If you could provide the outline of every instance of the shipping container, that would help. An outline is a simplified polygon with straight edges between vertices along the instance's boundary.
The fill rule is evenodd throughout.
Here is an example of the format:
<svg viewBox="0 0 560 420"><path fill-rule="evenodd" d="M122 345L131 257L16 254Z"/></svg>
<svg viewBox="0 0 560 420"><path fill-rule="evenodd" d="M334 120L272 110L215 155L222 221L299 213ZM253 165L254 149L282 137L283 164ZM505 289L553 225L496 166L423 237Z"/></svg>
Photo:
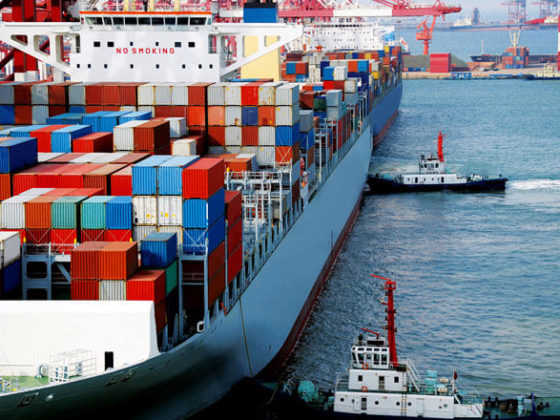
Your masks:
<svg viewBox="0 0 560 420"><path fill-rule="evenodd" d="M21 257L20 236L18 232L0 231L0 269L3 269L7 266L20 259Z"/></svg>
<svg viewBox="0 0 560 420"><path fill-rule="evenodd" d="M51 151L56 152L68 153L72 152L72 141L77 138L82 137L92 132L91 126L87 125L71 125L52 132L51 137Z"/></svg>
<svg viewBox="0 0 560 420"><path fill-rule="evenodd" d="M111 111L99 111L95 112L88 113L83 115L82 120L82 124L91 126L91 132L108 131L106 130L101 130L100 123L102 117L111 114Z"/></svg>
<svg viewBox="0 0 560 420"><path fill-rule="evenodd" d="M115 127L113 131L113 144L114 150L120 151L118 150L130 151L134 150L134 127L140 126L146 122L142 120L132 120Z"/></svg>
<svg viewBox="0 0 560 420"><path fill-rule="evenodd" d="M104 229L86 229L82 228L80 231L80 235L81 241L82 243L87 242L95 242L104 241L105 234L106 230Z"/></svg>
<svg viewBox="0 0 560 420"><path fill-rule="evenodd" d="M71 300L92 300L96 301L99 300L99 281L95 280L79 280L73 278L71 282Z"/></svg>
<svg viewBox="0 0 560 420"><path fill-rule="evenodd" d="M135 112L130 112L123 116L119 118L119 124L122 125L131 121L145 121L150 120L153 116L151 112L149 111L133 111Z"/></svg>
<svg viewBox="0 0 560 420"><path fill-rule="evenodd" d="M221 126L211 126L209 127L208 128L208 142L209 146L225 146L225 127Z"/></svg>
<svg viewBox="0 0 560 420"><path fill-rule="evenodd" d="M182 195L182 174L183 170L198 160L198 156L176 156L169 159L162 163L157 168L157 178L158 194L163 195Z"/></svg>
<svg viewBox="0 0 560 420"><path fill-rule="evenodd" d="M99 301L119 301L126 300L126 296L127 282L124 280L103 280L98 282L99 284Z"/></svg>
<svg viewBox="0 0 560 420"><path fill-rule="evenodd" d="M126 196L119 196L111 198L106 204L106 225L107 229L122 230L128 230L132 229L132 197Z"/></svg>
<svg viewBox="0 0 560 420"><path fill-rule="evenodd" d="M155 151L169 143L170 137L170 125L168 121L162 120L151 120L140 125L133 127L134 141L134 151Z"/></svg>
<svg viewBox="0 0 560 420"><path fill-rule="evenodd" d="M135 152L133 153L131 152L119 157L118 157L111 161L111 163L115 163L132 164L139 162L150 156L150 154L148 153ZM113 153L116 157L119 153Z"/></svg>
<svg viewBox="0 0 560 420"><path fill-rule="evenodd" d="M242 127L238 126L229 126L225 128L225 147L235 146L242 147Z"/></svg>
<svg viewBox="0 0 560 420"><path fill-rule="evenodd" d="M216 83L208 87L208 104L209 108L215 106L221 106L221 107L225 106L225 89L228 84L224 82L219 82L221 83Z"/></svg>
<svg viewBox="0 0 560 420"><path fill-rule="evenodd" d="M71 276L72 280L95 280L99 279L100 251L108 244L105 242L84 242L72 250L71 255Z"/></svg>
<svg viewBox="0 0 560 420"><path fill-rule="evenodd" d="M127 281L127 300L145 300L152 301L157 304L165 299L166 291L166 278L164 270L140 270Z"/></svg>
<svg viewBox="0 0 560 420"><path fill-rule="evenodd" d="M237 219L241 217L242 203L241 191L225 191L224 197L225 211L225 215L226 219L230 224L237 220Z"/></svg>
<svg viewBox="0 0 560 420"><path fill-rule="evenodd" d="M105 280L125 280L134 274L138 268L138 246L137 242L109 242L101 250L99 256L99 278Z"/></svg>
<svg viewBox="0 0 560 420"><path fill-rule="evenodd" d="M53 229L76 229L80 227L80 209L82 201L88 197L82 196L64 196L62 197L56 197L56 200L52 203L51 212L51 224Z"/></svg>
<svg viewBox="0 0 560 420"><path fill-rule="evenodd" d="M276 88L275 97L275 106L292 106L299 103L299 86L296 84L288 83L283 85Z"/></svg>
<svg viewBox="0 0 560 420"><path fill-rule="evenodd" d="M6 139L0 142L0 173L12 173L33 165L37 164L37 141L35 138L24 137L18 138Z"/></svg>
<svg viewBox="0 0 560 420"><path fill-rule="evenodd" d="M241 129L241 146L258 146L259 134L259 127L255 126L242 126Z"/></svg>
<svg viewBox="0 0 560 420"><path fill-rule="evenodd" d="M219 190L206 200L193 198L185 200L183 206L183 227L188 228L207 228L215 223L218 219L224 215L225 197L224 188L219 189Z"/></svg>
<svg viewBox="0 0 560 420"><path fill-rule="evenodd" d="M83 201L81 205L81 225L82 229L106 229L106 203L114 198L111 196L100 195L91 197Z"/></svg>
<svg viewBox="0 0 560 420"><path fill-rule="evenodd" d="M275 110L275 124L278 126L293 126L299 119L299 105L292 106L277 106Z"/></svg>
<svg viewBox="0 0 560 420"><path fill-rule="evenodd" d="M103 240L109 242L129 242L133 240L132 229L108 229L103 232Z"/></svg>
<svg viewBox="0 0 560 420"><path fill-rule="evenodd" d="M275 129L275 146L293 146L299 139L299 122L291 126L277 126Z"/></svg>
<svg viewBox="0 0 560 420"><path fill-rule="evenodd" d="M227 237L227 249L230 254L239 244L243 242L243 222L241 217L228 224Z"/></svg>
<svg viewBox="0 0 560 420"><path fill-rule="evenodd" d="M127 166L122 169L118 171L111 174L110 178L110 187L111 189L110 194L114 196L132 196L132 166Z"/></svg>
<svg viewBox="0 0 560 420"><path fill-rule="evenodd" d="M158 231L155 225L133 225L132 233L132 237L134 241L139 242L142 240L148 235L153 232L154 232Z"/></svg>
<svg viewBox="0 0 560 420"><path fill-rule="evenodd" d="M225 106L225 116L224 118L225 122L225 126L242 126L242 106Z"/></svg>
<svg viewBox="0 0 560 420"><path fill-rule="evenodd" d="M276 128L271 126L260 126L258 129L258 146L276 146Z"/></svg>
<svg viewBox="0 0 560 420"><path fill-rule="evenodd" d="M12 196L11 179L11 175L9 174L0 174L0 201L4 200Z"/></svg>
<svg viewBox="0 0 560 420"><path fill-rule="evenodd" d="M84 175L84 188L98 188L102 190L102 195L108 195L110 192L110 187L111 175L126 167L124 164L107 164L87 172Z"/></svg>
<svg viewBox="0 0 560 420"><path fill-rule="evenodd" d="M20 300L22 296L21 288L22 284L21 269L21 260L16 260L10 264L4 267L4 268L0 274L0 297L3 297L3 299L14 300Z"/></svg>
<svg viewBox="0 0 560 420"><path fill-rule="evenodd" d="M51 216L51 210L53 202L57 200L58 197L54 196L39 196L25 203L25 227L35 229L49 229L52 227Z"/></svg>
<svg viewBox="0 0 560 420"><path fill-rule="evenodd" d="M258 104L260 107L265 106L274 106L276 101L276 89L283 84L281 82L269 82L259 85L259 91Z"/></svg>
<svg viewBox="0 0 560 420"><path fill-rule="evenodd" d="M176 259L165 269L166 285L166 295L168 296L172 294L174 290L177 290L178 282L178 264ZM175 299L179 299L177 295L175 295ZM167 300L166 303L169 304L169 300Z"/></svg>
<svg viewBox="0 0 560 420"><path fill-rule="evenodd" d="M133 218L133 225L156 225L158 217L157 204L157 198L154 196L145 196L135 196L132 198Z"/></svg>
<svg viewBox="0 0 560 420"><path fill-rule="evenodd" d="M165 225L178 226L182 227L183 221L182 215L183 213L183 200L181 196L166 196L162 195L157 197L157 203L158 217L157 224L160 226ZM180 237L182 238L182 231Z"/></svg>
<svg viewBox="0 0 560 420"><path fill-rule="evenodd" d="M241 89L247 82L234 82L226 84L228 85L225 88L225 106L242 106L241 97Z"/></svg>
<svg viewBox="0 0 560 420"><path fill-rule="evenodd" d="M243 265L243 247L240 243L235 249L233 249L228 257L227 263L228 273L228 284L230 284L237 275L241 272Z"/></svg>
<svg viewBox="0 0 560 420"><path fill-rule="evenodd" d="M182 173L183 187L183 198L196 198L207 199L224 186L224 179L225 165L223 159L215 158L201 158L191 165L184 169Z"/></svg>
<svg viewBox="0 0 560 420"><path fill-rule="evenodd" d="M157 174L159 169L159 166L174 157L170 155L155 155L133 165L132 170L132 189L134 195L156 195L158 192L158 178Z"/></svg>
<svg viewBox="0 0 560 420"><path fill-rule="evenodd" d="M141 255L142 267L153 268L167 268L177 257L177 235L173 233L164 233L156 232L148 235L141 243Z"/></svg>
<svg viewBox="0 0 560 420"><path fill-rule="evenodd" d="M259 106L258 109L258 126L272 126L276 125L276 106Z"/></svg>
<svg viewBox="0 0 560 420"><path fill-rule="evenodd" d="M197 82L199 83L190 84L188 88L188 102L189 106L198 106L205 107L207 104L207 88L214 83L202 82Z"/></svg>
<svg viewBox="0 0 560 420"><path fill-rule="evenodd" d="M185 253L202 255L207 252L211 253L220 243L224 241L225 235L225 219L222 217L207 229L193 229L187 228L183 229L183 249Z"/></svg>
<svg viewBox="0 0 560 420"><path fill-rule="evenodd" d="M204 281L205 273L205 264L203 260L181 260L182 266L183 280L192 283L201 283ZM207 259L207 277L210 282L224 267L226 258L225 251L225 244L221 243L215 250L210 253Z"/></svg>
<svg viewBox="0 0 560 420"><path fill-rule="evenodd" d="M3 229L25 229L25 203L37 197L33 195L19 195L10 198L3 201L1 207L1 223Z"/></svg>
<svg viewBox="0 0 560 420"><path fill-rule="evenodd" d="M186 139L181 139L171 142L171 154L175 156L193 156L197 154L196 140L192 139L184 138Z"/></svg>

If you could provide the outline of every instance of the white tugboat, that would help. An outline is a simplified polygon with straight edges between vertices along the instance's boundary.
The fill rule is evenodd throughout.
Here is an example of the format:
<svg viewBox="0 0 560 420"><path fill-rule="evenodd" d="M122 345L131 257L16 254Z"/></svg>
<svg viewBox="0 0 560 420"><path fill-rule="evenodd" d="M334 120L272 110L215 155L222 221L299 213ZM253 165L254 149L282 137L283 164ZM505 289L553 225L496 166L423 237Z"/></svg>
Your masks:
<svg viewBox="0 0 560 420"><path fill-rule="evenodd" d="M475 191L504 190L507 179L500 175L496 178L490 178L475 174L465 177L452 172L446 172L443 150L443 135L439 131L438 142L438 153L437 157L432 156L428 157L422 155L419 164L419 169L418 173L405 174L400 174L396 176L374 174L369 174L368 181L371 193L378 194L397 192L419 192L448 190L455 191Z"/></svg>

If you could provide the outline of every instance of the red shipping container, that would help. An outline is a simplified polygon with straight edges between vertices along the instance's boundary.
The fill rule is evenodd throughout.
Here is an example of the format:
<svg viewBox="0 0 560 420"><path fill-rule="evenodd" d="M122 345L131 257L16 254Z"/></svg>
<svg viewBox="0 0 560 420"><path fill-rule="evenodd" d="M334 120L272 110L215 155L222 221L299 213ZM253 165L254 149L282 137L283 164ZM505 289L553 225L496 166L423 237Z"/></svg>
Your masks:
<svg viewBox="0 0 560 420"><path fill-rule="evenodd" d="M25 203L25 224L26 228L39 229L51 229L51 204L60 197L52 196L40 196Z"/></svg>
<svg viewBox="0 0 560 420"><path fill-rule="evenodd" d="M183 280L191 282L204 282L204 261L188 260L183 260ZM208 257L208 278L210 279L214 278L219 271L223 269L225 262L225 244L223 241Z"/></svg>
<svg viewBox="0 0 560 420"><path fill-rule="evenodd" d="M295 142L297 143L293 146L277 146L275 149L275 159L276 163L281 165L292 164L296 162L299 158L299 142Z"/></svg>
<svg viewBox="0 0 560 420"><path fill-rule="evenodd" d="M127 280L138 268L138 242L110 242L100 251L99 260L100 267L99 274L99 279L114 280Z"/></svg>
<svg viewBox="0 0 560 420"><path fill-rule="evenodd" d="M275 126L275 116L276 112L274 106L259 106L258 109L258 126Z"/></svg>
<svg viewBox="0 0 560 420"><path fill-rule="evenodd" d="M141 161L150 156L150 153L132 152L125 155L110 162L110 163L114 163L131 164Z"/></svg>
<svg viewBox="0 0 560 420"><path fill-rule="evenodd" d="M51 190L42 195L43 196L55 196L59 197L68 196L72 194L76 189L74 188L55 188Z"/></svg>
<svg viewBox="0 0 560 420"><path fill-rule="evenodd" d="M258 130L259 126L242 126L242 146L258 146Z"/></svg>
<svg viewBox="0 0 560 420"><path fill-rule="evenodd" d="M310 109L312 110L314 106L314 100L316 93L317 92L310 91L308 92L301 92L300 95L300 101L299 101L301 109ZM260 123L260 114L259 115L259 124L262 125L266 125ZM271 107L274 112L275 108ZM267 124L270 125L275 125L273 124ZM260 112L260 108L259 111Z"/></svg>
<svg viewBox="0 0 560 420"><path fill-rule="evenodd" d="M183 186L183 198L194 198L207 199L224 186L224 177L225 167L224 160L220 158L202 158L183 170L182 174Z"/></svg>
<svg viewBox="0 0 560 420"><path fill-rule="evenodd" d="M188 106L172 106L171 109L171 113L170 117L176 117L187 118L188 116Z"/></svg>
<svg viewBox="0 0 560 420"><path fill-rule="evenodd" d="M154 117L159 118L165 118L172 117L173 115L173 111L172 106L157 105L154 109Z"/></svg>
<svg viewBox="0 0 560 420"><path fill-rule="evenodd" d="M49 117L57 116L62 114L66 113L66 106L62 105L49 105Z"/></svg>
<svg viewBox="0 0 560 420"><path fill-rule="evenodd" d="M104 241L104 229L81 229L80 234L80 238L82 243L89 242L97 242Z"/></svg>
<svg viewBox="0 0 560 420"><path fill-rule="evenodd" d="M200 82L199 83L195 83L188 86L188 100L189 106L195 105L196 106L206 106L207 100L207 90L208 86L212 85L214 83Z"/></svg>
<svg viewBox="0 0 560 420"><path fill-rule="evenodd" d="M67 105L67 90L69 85L74 83L63 82L65 83L59 83L48 86L48 97L49 105Z"/></svg>
<svg viewBox="0 0 560 420"><path fill-rule="evenodd" d="M42 81L33 82L27 83L17 84L13 86L14 94L14 103L24 105L31 105L31 87L35 84L42 83Z"/></svg>
<svg viewBox="0 0 560 420"><path fill-rule="evenodd" d="M143 300L154 301L156 304L165 299L166 291L166 280L165 271L161 270L140 270L127 281L127 300Z"/></svg>
<svg viewBox="0 0 560 420"><path fill-rule="evenodd" d="M206 107L202 106L194 106L190 105L188 108L187 122L189 126L199 126L203 127L206 126ZM190 92L190 85L189 90Z"/></svg>
<svg viewBox="0 0 560 420"><path fill-rule="evenodd" d="M120 83L120 100L119 105L124 106L137 106L137 87L143 84L139 82L130 82L128 83Z"/></svg>
<svg viewBox="0 0 560 420"><path fill-rule="evenodd" d="M99 300L99 282L96 280L78 280L72 279L71 284L71 300Z"/></svg>
<svg viewBox="0 0 560 420"><path fill-rule="evenodd" d="M11 197L12 196L11 191L11 176L8 172L8 174L0 174L0 201L4 200Z"/></svg>
<svg viewBox="0 0 560 420"><path fill-rule="evenodd" d="M102 105L120 105L120 84L112 83L104 83L102 87L102 91L101 102Z"/></svg>
<svg viewBox="0 0 560 420"><path fill-rule="evenodd" d="M235 277L241 272L243 265L243 247L240 243L230 254L228 258L228 286L232 282Z"/></svg>
<svg viewBox="0 0 560 420"><path fill-rule="evenodd" d="M354 60L349 60L348 63L348 72L358 72L358 61Z"/></svg>
<svg viewBox="0 0 560 420"><path fill-rule="evenodd" d="M104 111L111 111L113 112L120 111L120 106L116 105L103 105L102 107L101 105L101 110Z"/></svg>
<svg viewBox="0 0 560 420"><path fill-rule="evenodd" d="M208 126L208 142L209 146L225 146L225 127L221 126ZM197 153L200 153L198 147L198 141L197 144Z"/></svg>
<svg viewBox="0 0 560 420"><path fill-rule="evenodd" d="M51 152L51 134L52 132L62 128L67 127L67 125L53 125L46 127L30 132L31 137L37 138L38 148L38 152Z"/></svg>
<svg viewBox="0 0 560 420"><path fill-rule="evenodd" d="M77 158L85 155L85 153L66 153L52 159L48 161L49 164L56 163L68 163L73 160Z"/></svg>
<svg viewBox="0 0 560 420"><path fill-rule="evenodd" d="M86 103L90 105L87 106L98 106L102 105L103 87L103 83L95 83L97 84L85 85L85 95ZM86 106L86 112L96 112L94 111L89 111Z"/></svg>
<svg viewBox="0 0 560 420"><path fill-rule="evenodd" d="M208 126L225 126L225 106L208 106Z"/></svg>
<svg viewBox="0 0 560 420"><path fill-rule="evenodd" d="M130 242L132 239L132 231L130 230L118 230L108 229L104 231L104 241L111 242Z"/></svg>
<svg viewBox="0 0 560 420"><path fill-rule="evenodd" d="M95 280L99 279L99 273L100 251L108 244L105 242L94 241L90 242L84 242L72 250L71 255L71 278L81 280ZM82 235L83 237L84 230L82 230Z"/></svg>
<svg viewBox="0 0 560 420"><path fill-rule="evenodd" d="M226 169L232 172L244 172L252 170L251 163L251 158L244 158L235 157L231 158L227 158L225 161Z"/></svg>
<svg viewBox="0 0 560 420"><path fill-rule="evenodd" d="M107 164L88 172L84 176L84 188L98 188L102 189L101 195L108 195L110 191L110 185L111 175L116 172L122 169L127 165L123 164Z"/></svg>
<svg viewBox="0 0 560 420"><path fill-rule="evenodd" d="M132 167L128 166L120 170L111 174L110 187L111 191L111 195L120 196L132 196Z"/></svg>
<svg viewBox="0 0 560 420"><path fill-rule="evenodd" d="M259 98L259 87L263 82L251 82L241 86L241 106L259 106L258 96Z"/></svg>
<svg viewBox="0 0 560 420"><path fill-rule="evenodd" d="M84 174L93 170L102 166L103 165L89 164L72 164L68 171L63 172L60 176L60 181L59 186L63 188L84 188Z"/></svg>
<svg viewBox="0 0 560 420"><path fill-rule="evenodd" d="M72 146L73 152L89 153L104 152L108 153L113 151L113 134L108 132L98 132L96 133L92 133L82 137L76 139L72 141Z"/></svg>
<svg viewBox="0 0 560 420"><path fill-rule="evenodd" d="M102 190L98 188L78 188L66 195L73 196L80 196L91 197L97 195L101 195Z"/></svg>
<svg viewBox="0 0 560 420"><path fill-rule="evenodd" d="M103 109L105 108L101 105L86 105L86 113L92 113L105 110Z"/></svg>
<svg viewBox="0 0 560 420"><path fill-rule="evenodd" d="M15 113L15 125L28 125L32 124L32 105L14 105Z"/></svg>
<svg viewBox="0 0 560 420"><path fill-rule="evenodd" d="M78 231L75 229L52 229L50 235L51 233L51 239L52 247L55 252L62 253L70 253L78 241Z"/></svg>
<svg viewBox="0 0 560 420"><path fill-rule="evenodd" d="M25 228L25 238L27 243L32 244L47 244L51 242L51 234L50 236L51 229L49 228L43 229L45 228Z"/></svg>
<svg viewBox="0 0 560 420"><path fill-rule="evenodd" d="M170 125L168 121L160 120L152 120L133 128L134 138L134 151L154 151L168 144L170 140Z"/></svg>
<svg viewBox="0 0 560 420"><path fill-rule="evenodd" d="M300 61L302 62L297 62L295 66L296 68L296 74L299 75L307 75L309 71L308 70L308 62L306 62Z"/></svg>
<svg viewBox="0 0 560 420"><path fill-rule="evenodd" d="M228 223L228 240L227 238L228 246L228 252L230 255L232 251L243 241L243 226L242 219L241 217L231 223Z"/></svg>
<svg viewBox="0 0 560 420"><path fill-rule="evenodd" d="M60 186L60 178L61 174L69 170L72 165L64 164L51 164L48 168L42 169L37 173L36 178L36 187L41 188L55 188Z"/></svg>
<svg viewBox="0 0 560 420"><path fill-rule="evenodd" d="M241 217L242 203L241 191L233 191L225 190L225 212L226 220L231 222L235 221Z"/></svg>
<svg viewBox="0 0 560 420"><path fill-rule="evenodd" d="M18 173L13 175L13 194L17 195L29 189L37 187L37 174L47 171L51 168L52 164L48 164L40 164L22 171Z"/></svg>
<svg viewBox="0 0 560 420"><path fill-rule="evenodd" d="M300 181L298 180L293 184L292 189L292 204L295 204L300 198Z"/></svg>
<svg viewBox="0 0 560 420"><path fill-rule="evenodd" d="M325 90L330 90L335 89L335 86L334 81L323 81L324 89Z"/></svg>
<svg viewBox="0 0 560 420"><path fill-rule="evenodd" d="M166 303L165 299L160 302L156 304L154 308L155 314L156 333L160 333L162 331L167 323L166 304Z"/></svg>
<svg viewBox="0 0 560 420"><path fill-rule="evenodd" d="M305 153L307 154L306 163L308 168L314 163L315 153L314 146L313 146Z"/></svg>

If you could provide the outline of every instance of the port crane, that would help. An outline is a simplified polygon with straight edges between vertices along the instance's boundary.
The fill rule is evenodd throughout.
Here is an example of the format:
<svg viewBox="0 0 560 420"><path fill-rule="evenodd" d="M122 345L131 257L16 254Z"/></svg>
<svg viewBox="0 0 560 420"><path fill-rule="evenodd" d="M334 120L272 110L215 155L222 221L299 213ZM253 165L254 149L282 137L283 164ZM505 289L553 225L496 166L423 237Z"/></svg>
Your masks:
<svg viewBox="0 0 560 420"><path fill-rule="evenodd" d="M427 24L429 17L428 17L420 24L417 27L419 30L416 35L416 40L422 41L423 45L423 55L429 55L429 45L432 39L437 16L434 16L432 22L431 27L428 27Z"/></svg>

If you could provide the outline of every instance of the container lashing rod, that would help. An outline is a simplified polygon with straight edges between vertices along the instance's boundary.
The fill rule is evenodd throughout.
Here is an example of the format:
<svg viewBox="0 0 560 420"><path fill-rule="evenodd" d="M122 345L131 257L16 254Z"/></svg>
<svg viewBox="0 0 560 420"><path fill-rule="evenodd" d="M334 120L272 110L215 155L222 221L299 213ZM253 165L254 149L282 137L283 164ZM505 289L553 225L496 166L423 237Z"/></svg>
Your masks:
<svg viewBox="0 0 560 420"><path fill-rule="evenodd" d="M396 282L387 278L386 278L372 274L370 276L380 279L385 280L384 290L386 291L387 301L382 303L387 306L387 323L386 327L388 338L389 350L390 356L390 360L393 367L398 367L398 360L396 348L396 340L395 336L396 332L394 317L395 312L393 294L394 290L396 290Z"/></svg>

